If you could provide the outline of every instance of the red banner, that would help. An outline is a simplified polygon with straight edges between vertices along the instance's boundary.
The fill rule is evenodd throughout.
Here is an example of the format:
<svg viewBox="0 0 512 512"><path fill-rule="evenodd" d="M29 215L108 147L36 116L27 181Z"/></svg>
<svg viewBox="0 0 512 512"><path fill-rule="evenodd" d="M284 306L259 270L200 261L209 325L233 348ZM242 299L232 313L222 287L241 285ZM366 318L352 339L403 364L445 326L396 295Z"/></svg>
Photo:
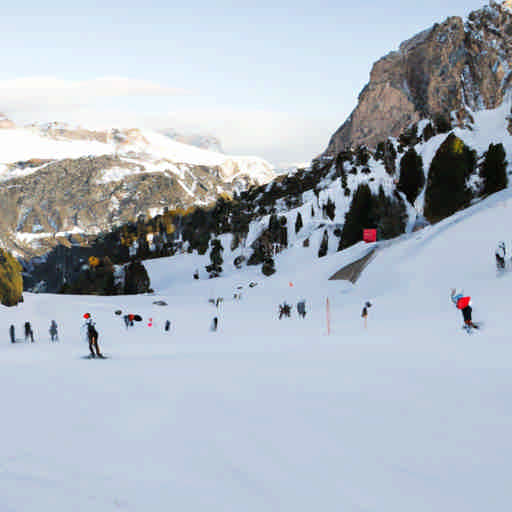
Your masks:
<svg viewBox="0 0 512 512"><path fill-rule="evenodd" d="M363 241L367 243L372 243L377 241L377 230L375 229L364 229L363 232Z"/></svg>

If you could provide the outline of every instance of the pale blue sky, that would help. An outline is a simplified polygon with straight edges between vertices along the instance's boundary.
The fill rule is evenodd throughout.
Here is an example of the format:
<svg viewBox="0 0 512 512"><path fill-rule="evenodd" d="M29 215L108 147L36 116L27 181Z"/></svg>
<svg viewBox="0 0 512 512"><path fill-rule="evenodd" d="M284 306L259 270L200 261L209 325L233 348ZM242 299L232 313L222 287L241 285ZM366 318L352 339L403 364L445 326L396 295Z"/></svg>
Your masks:
<svg viewBox="0 0 512 512"><path fill-rule="evenodd" d="M121 125L143 124L158 128L165 126L213 133L220 137L227 152L260 155L276 164L310 159L324 149L330 136L355 106L358 93L367 81L373 62L398 46L400 42L450 15L464 15L485 5L485 1L431 0L427 4L398 0L355 2L334 1L238 2L238 7L233 7L234 2L197 0L177 6L168 1L102 1L75 6L74 2L53 0L39 1L30 0L2 6L0 38L2 57L0 69L0 108L17 118L60 119ZM130 87L128 79L116 90L93 90L89 81L106 77L117 77L151 83L152 87ZM61 87L52 88L48 79L56 79ZM21 89L15 79L27 78Z"/></svg>

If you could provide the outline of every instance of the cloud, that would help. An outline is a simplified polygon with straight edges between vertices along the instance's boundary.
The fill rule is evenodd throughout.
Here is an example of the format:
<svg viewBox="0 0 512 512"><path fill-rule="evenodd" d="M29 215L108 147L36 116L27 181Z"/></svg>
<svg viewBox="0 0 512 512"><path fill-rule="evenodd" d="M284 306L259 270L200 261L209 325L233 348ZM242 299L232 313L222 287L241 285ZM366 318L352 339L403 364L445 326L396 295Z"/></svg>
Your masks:
<svg viewBox="0 0 512 512"><path fill-rule="evenodd" d="M90 105L109 98L124 97L157 96L161 97L183 95L188 93L182 89L167 87L151 81L133 79L122 77L103 77L91 80L66 80L53 77L36 76L4 80L0 80L0 109L13 113L38 112L44 112L57 109L74 109Z"/></svg>

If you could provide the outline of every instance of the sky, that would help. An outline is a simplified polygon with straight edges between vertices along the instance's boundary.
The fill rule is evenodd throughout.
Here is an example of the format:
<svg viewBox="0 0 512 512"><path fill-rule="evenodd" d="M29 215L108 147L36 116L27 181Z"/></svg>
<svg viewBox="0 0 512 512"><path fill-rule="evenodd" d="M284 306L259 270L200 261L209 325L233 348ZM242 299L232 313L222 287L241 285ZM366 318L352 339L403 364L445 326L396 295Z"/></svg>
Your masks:
<svg viewBox="0 0 512 512"><path fill-rule="evenodd" d="M171 128L186 133L200 133L218 136L226 153L260 156L279 167L309 161L324 150L332 134L344 121L356 105L358 94L368 81L372 64L414 34L452 15L464 16L486 4L484 0L432 0L426 4L399 0L353 2L317 0L238 2L197 0L177 6L167 0L143 2L130 0L80 3L56 0L26 0L18 3L10 2L2 8L0 87L0 110L18 122L59 120L95 127L137 127L157 129Z"/></svg>

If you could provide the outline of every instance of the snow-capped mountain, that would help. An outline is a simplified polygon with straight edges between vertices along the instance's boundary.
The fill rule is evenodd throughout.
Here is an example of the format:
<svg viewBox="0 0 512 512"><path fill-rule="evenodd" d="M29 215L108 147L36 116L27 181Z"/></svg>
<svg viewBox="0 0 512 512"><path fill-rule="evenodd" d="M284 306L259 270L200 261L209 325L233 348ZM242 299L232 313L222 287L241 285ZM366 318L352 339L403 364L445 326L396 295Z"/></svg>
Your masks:
<svg viewBox="0 0 512 512"><path fill-rule="evenodd" d="M0 222L0 237L5 245L21 254L34 249L33 254L42 252L55 243L55 236L70 234L95 234L108 230L114 225L136 219L140 215L151 216L167 208L172 209L211 204L222 194L233 195L253 185L265 184L275 177L272 165L260 158L232 156L178 142L163 134L148 130L133 129L98 131L61 123L37 123L19 128L5 117L0 120L0 190L2 215Z"/></svg>

